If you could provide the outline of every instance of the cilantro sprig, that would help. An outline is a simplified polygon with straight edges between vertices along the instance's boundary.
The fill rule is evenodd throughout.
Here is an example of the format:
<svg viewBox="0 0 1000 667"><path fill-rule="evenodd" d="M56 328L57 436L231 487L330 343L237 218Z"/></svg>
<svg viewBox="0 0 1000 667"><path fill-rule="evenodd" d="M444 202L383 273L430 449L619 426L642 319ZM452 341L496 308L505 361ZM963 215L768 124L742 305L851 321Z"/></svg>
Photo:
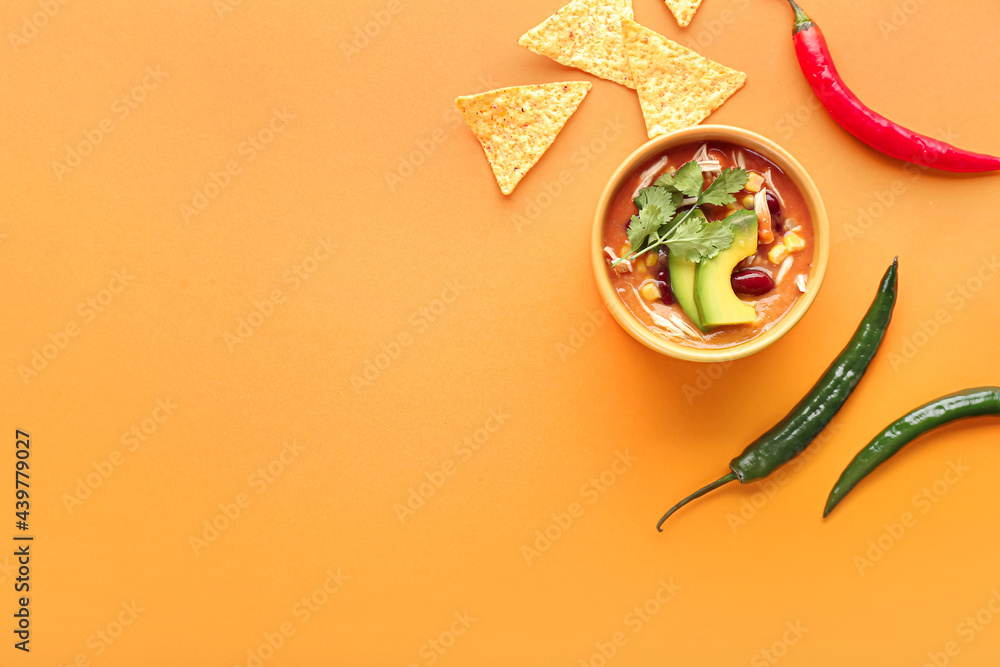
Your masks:
<svg viewBox="0 0 1000 667"><path fill-rule="evenodd" d="M739 211L727 219L709 222L700 207L707 204L721 206L736 202L734 195L745 187L748 177L747 170L740 168L725 169L706 189L700 164L692 160L681 167L673 174L665 173L656 180L653 185L640 190L634 200L639 212L632 216L627 232L632 251L615 262L615 265L664 246L672 253L684 259L697 262L711 258L731 246L734 238L734 225L747 216L756 215L751 211Z"/></svg>

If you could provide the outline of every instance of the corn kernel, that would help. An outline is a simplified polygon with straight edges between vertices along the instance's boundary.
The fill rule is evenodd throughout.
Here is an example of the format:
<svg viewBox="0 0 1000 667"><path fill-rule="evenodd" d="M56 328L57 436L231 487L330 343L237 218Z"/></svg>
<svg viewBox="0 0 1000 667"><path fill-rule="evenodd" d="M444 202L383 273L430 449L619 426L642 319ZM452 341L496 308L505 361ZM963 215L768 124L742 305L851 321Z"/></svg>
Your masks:
<svg viewBox="0 0 1000 667"><path fill-rule="evenodd" d="M628 256L632 249L630 243L626 243L621 249L619 255L620 257L624 257Z"/></svg>
<svg viewBox="0 0 1000 667"><path fill-rule="evenodd" d="M654 281L646 281L641 287L639 291L643 299L650 302L655 301L661 298L661 294L658 287Z"/></svg>
<svg viewBox="0 0 1000 667"><path fill-rule="evenodd" d="M776 243L768 252L768 257L771 262L776 265L781 263L789 254L788 248L782 243Z"/></svg>
<svg viewBox="0 0 1000 667"><path fill-rule="evenodd" d="M790 252L796 252L805 248L806 243L800 236L793 231L785 233L783 241L784 244Z"/></svg>
<svg viewBox="0 0 1000 667"><path fill-rule="evenodd" d="M658 254L650 252L645 255L645 262L646 266L651 267L657 264L658 260Z"/></svg>
<svg viewBox="0 0 1000 667"><path fill-rule="evenodd" d="M742 201L742 205L744 209L753 209L755 205L754 199L753 195L746 195Z"/></svg>
<svg viewBox="0 0 1000 667"><path fill-rule="evenodd" d="M745 188L748 192L755 193L760 190L764 182L764 176L756 172L750 172Z"/></svg>
<svg viewBox="0 0 1000 667"><path fill-rule="evenodd" d="M646 263L642 261L637 261L635 264L635 270L638 275L643 276L648 275L648 269Z"/></svg>

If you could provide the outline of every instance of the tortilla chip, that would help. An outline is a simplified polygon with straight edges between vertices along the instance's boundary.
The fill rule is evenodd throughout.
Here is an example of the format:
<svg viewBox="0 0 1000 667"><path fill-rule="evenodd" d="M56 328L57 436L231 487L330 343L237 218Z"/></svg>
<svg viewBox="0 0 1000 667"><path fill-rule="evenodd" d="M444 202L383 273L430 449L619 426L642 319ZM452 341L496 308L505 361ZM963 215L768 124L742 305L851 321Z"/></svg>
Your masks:
<svg viewBox="0 0 1000 667"><path fill-rule="evenodd" d="M552 143L568 119L575 111L591 87L591 83L573 81L504 88L455 99L456 106L481 143L503 195L510 194L521 179L536 163Z"/></svg>
<svg viewBox="0 0 1000 667"><path fill-rule="evenodd" d="M680 27L686 27L691 21L695 13L701 4L701 0L665 0L666 4L677 21Z"/></svg>
<svg viewBox="0 0 1000 667"><path fill-rule="evenodd" d="M621 34L621 20L633 18L631 0L573 0L520 38L518 44L540 55L546 56L564 65L577 68L597 76L634 89Z"/></svg>
<svg viewBox="0 0 1000 667"><path fill-rule="evenodd" d="M745 83L746 75L710 60L629 19L622 19L623 35L632 73L636 86L649 138L700 123L722 104Z"/></svg>

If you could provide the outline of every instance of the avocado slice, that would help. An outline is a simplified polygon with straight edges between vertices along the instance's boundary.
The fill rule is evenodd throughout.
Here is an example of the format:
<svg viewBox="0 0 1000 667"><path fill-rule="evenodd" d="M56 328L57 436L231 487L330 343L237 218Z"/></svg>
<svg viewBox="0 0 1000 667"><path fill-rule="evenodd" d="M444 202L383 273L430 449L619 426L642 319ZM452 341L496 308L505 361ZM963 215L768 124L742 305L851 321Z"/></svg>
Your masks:
<svg viewBox="0 0 1000 667"><path fill-rule="evenodd" d="M695 299L694 288L697 263L690 260L686 260L675 254L670 254L668 260L671 291L684 312L699 329L704 331L700 316Z"/></svg>
<svg viewBox="0 0 1000 667"><path fill-rule="evenodd" d="M745 258L755 253L757 246L758 224L756 215L750 211L740 211L730 216L729 220L734 229L734 239L731 246L710 259L704 260L697 265L694 282L694 295L696 304L704 326L709 327L734 324L751 323L756 319L756 308L741 301L734 292L731 286L731 274L736 265Z"/></svg>
<svg viewBox="0 0 1000 667"><path fill-rule="evenodd" d="M671 290L678 303L689 318L701 331L705 331L694 294L694 287L697 262L684 259L671 252L668 257L668 262ZM704 212L699 209L694 209L690 214L704 225L708 222Z"/></svg>

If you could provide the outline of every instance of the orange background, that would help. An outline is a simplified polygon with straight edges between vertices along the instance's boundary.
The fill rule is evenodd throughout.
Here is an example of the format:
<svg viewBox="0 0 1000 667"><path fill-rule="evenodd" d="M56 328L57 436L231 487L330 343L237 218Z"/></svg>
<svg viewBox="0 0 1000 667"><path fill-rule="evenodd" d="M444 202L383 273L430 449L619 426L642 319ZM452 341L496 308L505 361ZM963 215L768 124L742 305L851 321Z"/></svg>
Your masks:
<svg viewBox="0 0 1000 667"><path fill-rule="evenodd" d="M826 283L810 312L784 340L752 358L716 368L662 358L628 337L602 310L591 274L587 241L597 197L616 165L646 138L635 93L518 48L516 38L560 6L557 2L374 1L269 3L248 0L70 3L15 0L1 9L0 276L7 297L0 358L3 371L0 571L3 665L520 665L925 664L931 657L966 666L996 664L1000 628L988 606L996 591L997 422L988 419L953 427L910 447L823 522L821 506L839 471L873 433L904 410L949 390L997 382L997 176L913 175L846 135L817 107L794 61L788 5L778 0L706 0L690 27L681 31L659 0L634 0L636 20L749 75L746 86L710 118L763 133L787 147L811 172L829 208L834 242ZM986 152L999 153L996 3L812 2L806 8L825 30L845 79L868 104L910 127ZM798 401L846 341L894 254L900 256L900 298L883 350L821 444L770 484L721 490L679 513L658 535L654 522L675 500L724 473L728 460ZM501 196L478 144L453 112L453 98L502 85L589 79L595 86L553 146L510 197ZM32 651L13 648L14 429L32 433Z"/></svg>

